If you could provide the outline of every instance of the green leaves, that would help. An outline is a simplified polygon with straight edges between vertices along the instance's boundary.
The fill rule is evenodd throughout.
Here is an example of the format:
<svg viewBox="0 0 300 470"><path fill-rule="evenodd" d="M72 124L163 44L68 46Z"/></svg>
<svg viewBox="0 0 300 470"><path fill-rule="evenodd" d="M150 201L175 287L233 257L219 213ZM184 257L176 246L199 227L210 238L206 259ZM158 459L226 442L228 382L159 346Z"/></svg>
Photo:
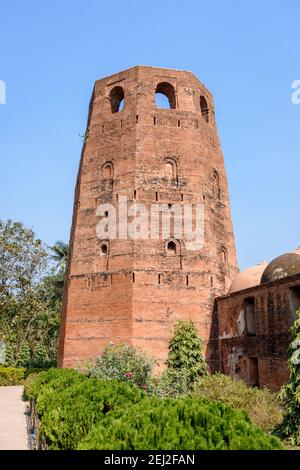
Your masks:
<svg viewBox="0 0 300 470"><path fill-rule="evenodd" d="M175 327L174 333L169 344L169 351L167 361L167 371L165 371L158 381L156 392L158 396L178 397L187 395L193 387L193 384L201 377L207 374L207 366L201 351L201 340L192 321L180 321Z"/></svg>
<svg viewBox="0 0 300 470"><path fill-rule="evenodd" d="M102 355L96 358L93 365L89 367L87 372L91 377L95 377L106 380L118 380L134 384L146 390L149 388L150 384L151 374L154 362L153 360L147 357L144 353L133 347L125 344L111 344L113 343L107 345Z"/></svg>
<svg viewBox="0 0 300 470"><path fill-rule="evenodd" d="M79 444L78 449L87 450L118 450L208 450L219 449L223 450L262 449L281 449L280 441L263 433L260 429L252 425L247 415L243 412L234 410L223 404L210 402L206 400L180 399L175 400L152 398L147 398L125 410L121 416L115 417L113 412L105 421L95 425L88 435Z"/></svg>
<svg viewBox="0 0 300 470"><path fill-rule="evenodd" d="M217 374L209 375L202 377L195 385L192 394L193 398L207 399L222 402L236 409L246 410L253 422L267 432L271 432L277 426L281 423L283 418L280 401L275 393L267 389L259 389L255 387L249 387L243 380L235 380L228 376L218 373Z"/></svg>
<svg viewBox="0 0 300 470"><path fill-rule="evenodd" d="M31 229L27 229L22 223L9 220L5 222L0 220L0 338L6 346L6 365L14 366L18 364L36 365L45 366L56 359L57 345L64 280L64 273L68 257L68 246L62 242L57 242L52 249L53 254L51 257L47 247L39 240ZM24 343L28 344L25 352ZM45 362L40 361L44 356ZM56 264L53 268L53 260Z"/></svg>
<svg viewBox="0 0 300 470"><path fill-rule="evenodd" d="M290 378L288 383L281 388L280 395L285 403L285 413L282 425L278 428L277 432L280 437L288 440L291 444L300 446L300 310L298 310L296 320L291 328L291 334L292 340L289 349L289 359L288 364L290 372Z"/></svg>
<svg viewBox="0 0 300 470"><path fill-rule="evenodd" d="M39 374L27 387L25 383L25 391L27 398L36 400L36 407L41 423L41 432L45 437L50 449L75 449L80 440L88 433L94 424L103 420L106 416L118 408L119 410L141 400L145 395L137 388L128 384L115 381L103 381L93 378L89 378L82 374L73 370L60 369L50 369L49 371Z"/></svg>

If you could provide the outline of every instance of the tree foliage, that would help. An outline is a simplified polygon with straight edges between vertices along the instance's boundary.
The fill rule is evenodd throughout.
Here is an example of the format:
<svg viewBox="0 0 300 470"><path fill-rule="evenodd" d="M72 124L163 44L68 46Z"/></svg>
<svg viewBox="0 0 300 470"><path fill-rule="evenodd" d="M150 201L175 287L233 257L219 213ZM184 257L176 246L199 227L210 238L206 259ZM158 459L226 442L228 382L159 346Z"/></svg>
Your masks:
<svg viewBox="0 0 300 470"><path fill-rule="evenodd" d="M110 343L106 347L102 355L96 358L92 366L91 365L87 371L89 376L95 377L106 380L118 380L132 383L146 390L150 387L151 375L154 361L149 358L141 351L129 345L123 344L114 344Z"/></svg>
<svg viewBox="0 0 300 470"><path fill-rule="evenodd" d="M291 329L291 336L292 340L289 347L289 356L288 365L290 373L290 377L288 383L282 387L280 395L285 404L285 413L282 425L278 428L278 432L281 437L288 440L293 445L300 446L300 310L298 310L295 321Z"/></svg>
<svg viewBox="0 0 300 470"><path fill-rule="evenodd" d="M5 364L9 366L24 365L32 365L37 362L37 354L39 365L42 357L41 344L44 348L43 355L46 362L50 362L56 359L57 342L60 318L64 273L67 260L67 246L62 242L58 242L53 249L49 248L37 238L33 230L25 227L22 223L9 220L5 222L0 220L0 340L4 344L5 356Z"/></svg>
<svg viewBox="0 0 300 470"><path fill-rule="evenodd" d="M156 392L158 396L165 397L178 397L187 395L192 389L195 382L201 377L207 374L207 366L201 350L202 348L201 340L198 334L195 326L192 321L179 321L175 327L173 336L170 338L168 357L166 363L168 368L157 381Z"/></svg>
<svg viewBox="0 0 300 470"><path fill-rule="evenodd" d="M82 450L169 450L249 450L254 449L259 450L282 449L279 439L266 435L261 429L253 425L245 412L235 410L224 404L202 400L194 400L190 398L173 400L169 399L160 399L153 397L142 400L138 403L124 410L122 414L116 416L112 415L95 426L77 447Z"/></svg>
<svg viewBox="0 0 300 470"><path fill-rule="evenodd" d="M41 425L40 431L45 438L50 449L56 449L60 450L75 449L80 441L90 431L94 424L104 420L106 416L117 410L122 410L139 401L146 395L136 387L124 382L101 380L94 378L88 378L86 375L73 370L57 369L51 369L46 372L42 372L31 381L30 375L25 384L26 399L34 399L36 403L36 409L40 419Z"/></svg>

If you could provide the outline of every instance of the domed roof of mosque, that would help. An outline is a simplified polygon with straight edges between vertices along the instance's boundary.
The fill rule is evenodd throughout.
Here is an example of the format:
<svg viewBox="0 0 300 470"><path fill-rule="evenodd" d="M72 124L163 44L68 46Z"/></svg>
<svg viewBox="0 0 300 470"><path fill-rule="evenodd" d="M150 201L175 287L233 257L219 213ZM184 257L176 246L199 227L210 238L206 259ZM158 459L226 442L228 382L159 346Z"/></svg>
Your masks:
<svg viewBox="0 0 300 470"><path fill-rule="evenodd" d="M248 268L243 271L236 276L233 280L230 287L228 292L229 294L255 286L260 284L262 275L268 265L266 261L261 261L260 263L254 266Z"/></svg>
<svg viewBox="0 0 300 470"><path fill-rule="evenodd" d="M272 260L267 266L264 271L261 278L261 283L263 284L278 280L300 273L300 247L295 250L281 255Z"/></svg>

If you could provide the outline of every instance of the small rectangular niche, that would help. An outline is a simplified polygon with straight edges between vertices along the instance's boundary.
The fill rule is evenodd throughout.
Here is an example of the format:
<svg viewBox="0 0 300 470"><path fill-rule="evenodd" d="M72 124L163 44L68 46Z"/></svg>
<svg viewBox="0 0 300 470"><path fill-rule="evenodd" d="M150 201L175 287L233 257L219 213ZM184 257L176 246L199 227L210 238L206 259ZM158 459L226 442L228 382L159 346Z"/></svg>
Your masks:
<svg viewBox="0 0 300 470"><path fill-rule="evenodd" d="M155 200L158 201L158 192L156 192L155 195Z"/></svg>
<svg viewBox="0 0 300 470"><path fill-rule="evenodd" d="M135 283L135 274L133 271L132 276L132 282Z"/></svg>
<svg viewBox="0 0 300 470"><path fill-rule="evenodd" d="M180 126L181 128L181 121L179 119L177 124L179 128Z"/></svg>
<svg viewBox="0 0 300 470"><path fill-rule="evenodd" d="M156 125L156 117L154 117L153 120L153 124Z"/></svg>
<svg viewBox="0 0 300 470"><path fill-rule="evenodd" d="M133 195L135 201L137 193L137 192L138 191L134 190L134 197Z"/></svg>
<svg viewBox="0 0 300 470"><path fill-rule="evenodd" d="M186 286L189 286L189 277L190 276L186 275Z"/></svg>
<svg viewBox="0 0 300 470"><path fill-rule="evenodd" d="M136 115L136 123L140 122L139 121L139 117L140 116Z"/></svg>
<svg viewBox="0 0 300 470"><path fill-rule="evenodd" d="M253 387L259 387L259 373L258 358L256 357L248 357L248 384Z"/></svg>
<svg viewBox="0 0 300 470"><path fill-rule="evenodd" d="M161 284L161 274L158 274L158 284Z"/></svg>
<svg viewBox="0 0 300 470"><path fill-rule="evenodd" d="M294 286L289 289L290 297L290 304L292 312L293 318L296 319L296 313L297 311L300 307L300 285L296 285L298 286Z"/></svg>
<svg viewBox="0 0 300 470"><path fill-rule="evenodd" d="M255 313L255 304L254 297L249 297L244 300L244 313L245 323L247 335L256 335Z"/></svg>

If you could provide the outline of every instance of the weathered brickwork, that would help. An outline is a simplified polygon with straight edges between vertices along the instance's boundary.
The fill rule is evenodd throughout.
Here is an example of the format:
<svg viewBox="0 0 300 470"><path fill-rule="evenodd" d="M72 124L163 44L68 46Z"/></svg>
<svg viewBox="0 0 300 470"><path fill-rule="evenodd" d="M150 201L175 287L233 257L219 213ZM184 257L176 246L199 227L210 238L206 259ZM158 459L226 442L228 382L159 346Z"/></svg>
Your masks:
<svg viewBox="0 0 300 470"><path fill-rule="evenodd" d="M209 361L213 360L208 345L211 328L214 299L227 291L232 280L237 273L237 261L230 212L226 174L216 126L212 95L192 73L168 69L138 66L96 82L90 106L86 136L77 179L70 244L71 256L65 292L59 353L60 366L71 367L81 360L96 357L108 342L124 342L140 347L161 362L166 359L168 342L175 322L181 319L192 319L196 324ZM120 198L126 194L129 203L133 201L145 204L150 209L152 203L204 203L204 247L196 251L186 250L186 239L172 239L174 250L168 250L168 240L158 239L139 240L123 239L98 240L96 229L99 218L95 212L100 203L112 203L118 212ZM168 97L172 109L158 109L155 104L156 90ZM124 95L124 108L118 112L118 106Z"/></svg>
<svg viewBox="0 0 300 470"><path fill-rule="evenodd" d="M234 377L243 379L250 385L258 385L262 387L266 387L277 391L288 378L287 359L287 353L290 337L289 330L296 317L296 311L300 306L300 273L284 279L250 288L216 299L214 320L212 329L211 344L216 362L219 356L219 370Z"/></svg>

